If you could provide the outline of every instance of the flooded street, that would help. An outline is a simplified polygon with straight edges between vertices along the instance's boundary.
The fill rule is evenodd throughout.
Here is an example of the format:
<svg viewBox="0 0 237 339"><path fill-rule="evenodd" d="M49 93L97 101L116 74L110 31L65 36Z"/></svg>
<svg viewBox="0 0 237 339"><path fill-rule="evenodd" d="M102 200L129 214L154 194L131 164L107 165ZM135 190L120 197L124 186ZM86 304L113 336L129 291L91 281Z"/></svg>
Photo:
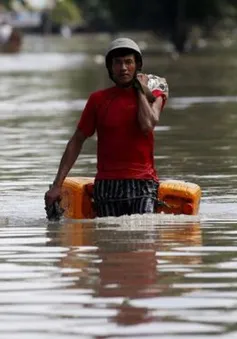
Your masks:
<svg viewBox="0 0 237 339"><path fill-rule="evenodd" d="M45 216L43 195L53 180L64 148L75 127L88 96L92 91L110 85L104 68L102 52L102 40L91 46L90 41L74 41L70 43L52 38L44 41L27 37L23 53L14 56L0 55L0 207L0 339L100 339L104 338L117 339L153 338L170 339L192 338L199 339L231 339L237 336L237 146L237 95L237 71L236 52L229 53L203 52L194 56L184 56L176 60L164 54L144 53L145 72L165 76L170 86L170 100L155 131L156 142L155 159L160 179L178 179L196 183L202 187L202 197L199 216L186 216L153 215L112 218L83 222L65 220L59 223L48 223ZM96 171L96 137L86 141L83 151L70 174L78 176L94 176Z"/></svg>

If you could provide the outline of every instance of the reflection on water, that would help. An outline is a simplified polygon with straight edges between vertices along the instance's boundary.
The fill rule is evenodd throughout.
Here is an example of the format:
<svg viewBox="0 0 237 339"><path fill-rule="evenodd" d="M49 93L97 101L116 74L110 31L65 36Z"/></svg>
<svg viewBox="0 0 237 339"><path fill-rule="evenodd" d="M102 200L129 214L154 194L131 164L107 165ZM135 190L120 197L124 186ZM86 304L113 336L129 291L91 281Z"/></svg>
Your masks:
<svg viewBox="0 0 237 339"><path fill-rule="evenodd" d="M28 333L49 338L73 338L77 336L88 338L107 337L116 337L133 338L140 334L144 337L151 338L156 335L166 338L174 338L178 335L194 335L201 338L221 335L234 326L236 314L236 258L233 243L236 233L234 224L219 224L192 222L175 222L175 219L147 217L151 224L142 226L140 216L126 217L126 227L111 218L109 225L99 220L85 223L73 222L51 223L46 225L44 221L22 226L2 226L0 230L0 253L1 263L0 306L1 332L3 336L13 338L17 332L22 338Z"/></svg>
<svg viewBox="0 0 237 339"><path fill-rule="evenodd" d="M76 47L75 42L71 42L70 54L62 41L57 39L57 53L53 48L51 37L48 44L35 46L18 56L0 56L0 72L2 80L0 84L0 207L0 339L105 338L154 338L177 339L186 337L198 339L215 338L226 339L235 338L237 334L236 320L237 290L236 275L237 263L236 230L237 220L236 197L237 190L236 125L236 69L235 55L203 56L185 56L177 62L166 57L145 54L146 71L166 76L170 85L171 99L155 131L156 144L155 161L161 179L185 179L199 184L203 192L200 214L195 217L156 215L107 218L84 222L63 221L59 223L47 223L43 203L43 195L54 176L61 155L67 141L74 129L90 92L109 84L100 55L94 49L101 50L102 37L86 52L86 41ZM94 175L96 170L96 137L85 142L83 153L70 175Z"/></svg>
<svg viewBox="0 0 237 339"><path fill-rule="evenodd" d="M105 224L97 223L74 223L48 226L48 245L68 248L67 255L57 263L61 268L69 270L68 275L74 277L73 289L91 289L95 304L98 299L105 305L111 300L117 301L113 308L116 310L116 315L110 320L118 324L131 325L157 321L150 312L148 307L134 307L131 301L143 298L151 298L169 294L173 284L182 281L185 272L191 272L196 267L200 267L202 263L202 257L199 252L185 255L173 252L173 247L187 246L191 249L202 245L200 223L174 224L168 224L164 226L136 229L136 223L139 217L127 219L131 229L127 229L114 225L108 228ZM179 296L179 292L173 293ZM175 277L172 275L175 270Z"/></svg>

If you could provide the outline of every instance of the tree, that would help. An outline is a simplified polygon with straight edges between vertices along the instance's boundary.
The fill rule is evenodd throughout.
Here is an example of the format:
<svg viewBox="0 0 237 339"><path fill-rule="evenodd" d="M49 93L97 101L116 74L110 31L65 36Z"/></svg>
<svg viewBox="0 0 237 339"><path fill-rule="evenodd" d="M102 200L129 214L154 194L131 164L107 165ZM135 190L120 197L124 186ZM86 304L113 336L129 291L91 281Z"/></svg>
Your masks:
<svg viewBox="0 0 237 339"><path fill-rule="evenodd" d="M62 1L57 1L55 6L51 12L51 16L52 16L51 20L56 24L67 24L71 25L76 24L82 24L83 21L80 9L79 8L75 3L73 0L64 0Z"/></svg>

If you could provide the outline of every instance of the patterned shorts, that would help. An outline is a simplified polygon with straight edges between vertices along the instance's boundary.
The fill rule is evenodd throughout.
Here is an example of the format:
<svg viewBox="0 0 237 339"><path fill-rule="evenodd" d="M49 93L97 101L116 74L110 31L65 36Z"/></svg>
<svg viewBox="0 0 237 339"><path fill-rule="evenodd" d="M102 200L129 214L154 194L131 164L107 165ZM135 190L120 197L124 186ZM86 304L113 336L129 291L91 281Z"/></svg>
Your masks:
<svg viewBox="0 0 237 339"><path fill-rule="evenodd" d="M134 214L154 213L155 211L157 201L158 183L152 180L132 180L96 180L94 186L94 201L95 205L96 213L98 217L129 215Z"/></svg>

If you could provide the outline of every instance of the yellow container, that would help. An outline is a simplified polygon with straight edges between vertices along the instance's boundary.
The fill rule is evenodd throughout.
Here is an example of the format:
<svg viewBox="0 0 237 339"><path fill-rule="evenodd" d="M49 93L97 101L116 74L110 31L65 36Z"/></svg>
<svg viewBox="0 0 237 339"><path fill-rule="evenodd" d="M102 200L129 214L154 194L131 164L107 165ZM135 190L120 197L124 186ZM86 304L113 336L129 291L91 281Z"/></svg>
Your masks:
<svg viewBox="0 0 237 339"><path fill-rule="evenodd" d="M194 215L198 214L201 196L201 190L199 186L193 183L176 180L167 180L160 183L158 195L158 199L165 203L166 206L158 206L156 213L177 214L183 214ZM96 217L93 205L93 199L92 197L94 178L89 177L67 177L64 181L62 189L62 194L61 207L65 209L64 216L73 219L90 219Z"/></svg>
<svg viewBox="0 0 237 339"><path fill-rule="evenodd" d="M160 183L159 191L158 195L158 199L164 202L168 206L159 207L157 212L159 213L163 212L169 214L181 214L194 215L198 214L199 210L201 195L201 191L200 187L196 184L188 182L176 180L167 180Z"/></svg>

